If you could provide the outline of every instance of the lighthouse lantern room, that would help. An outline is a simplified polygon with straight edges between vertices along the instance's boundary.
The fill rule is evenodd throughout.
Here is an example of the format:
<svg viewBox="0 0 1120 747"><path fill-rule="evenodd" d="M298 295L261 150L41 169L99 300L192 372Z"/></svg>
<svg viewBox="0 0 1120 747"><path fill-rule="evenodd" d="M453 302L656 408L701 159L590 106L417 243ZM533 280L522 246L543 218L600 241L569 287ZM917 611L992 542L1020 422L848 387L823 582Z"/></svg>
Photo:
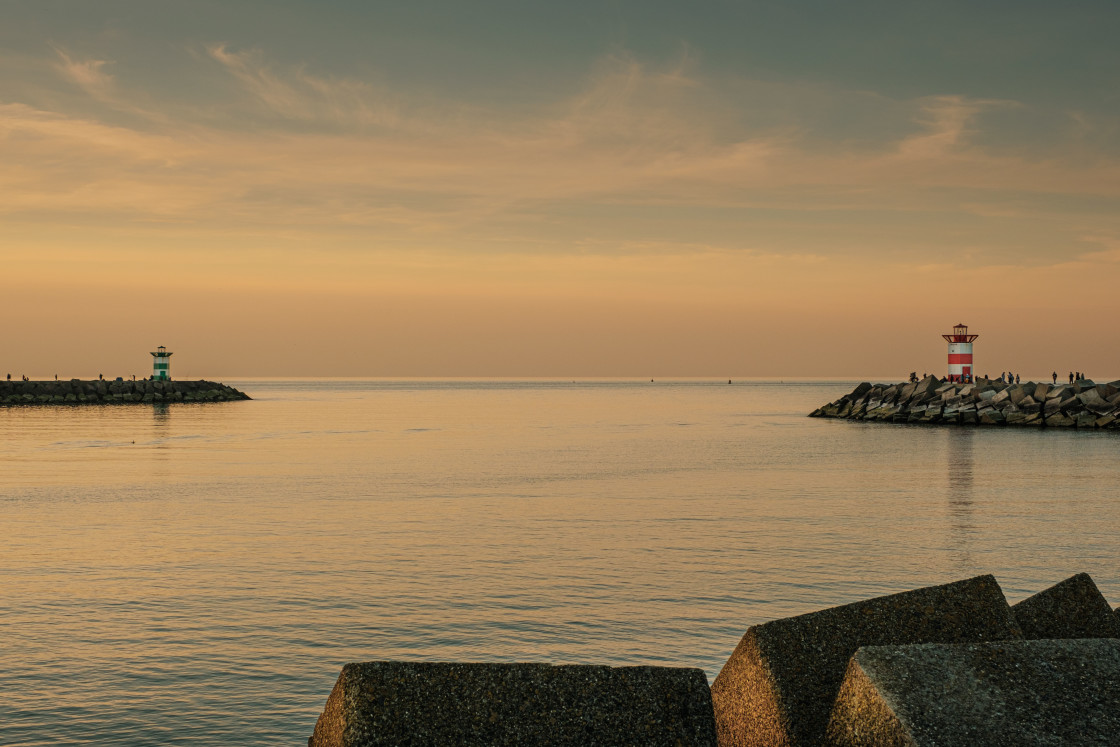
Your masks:
<svg viewBox="0 0 1120 747"><path fill-rule="evenodd" d="M170 380L169 359L172 353L167 351L164 346L159 346L156 351L150 353L154 358L152 379L156 380Z"/></svg>
<svg viewBox="0 0 1120 747"><path fill-rule="evenodd" d="M954 327L952 334L946 334L942 336L948 343L948 380L954 382L965 382L973 380L973 341L980 335L968 333L968 327L963 324L959 324Z"/></svg>

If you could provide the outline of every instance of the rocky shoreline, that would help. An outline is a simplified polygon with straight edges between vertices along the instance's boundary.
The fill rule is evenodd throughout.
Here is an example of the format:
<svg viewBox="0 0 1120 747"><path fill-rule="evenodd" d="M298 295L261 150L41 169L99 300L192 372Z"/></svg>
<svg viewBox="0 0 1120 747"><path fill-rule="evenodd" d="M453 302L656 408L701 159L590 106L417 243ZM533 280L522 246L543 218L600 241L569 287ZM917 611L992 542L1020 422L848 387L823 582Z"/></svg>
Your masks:
<svg viewBox="0 0 1120 747"><path fill-rule="evenodd" d="M1120 429L1120 380L1101 385L1086 379L1067 384L1026 382L1013 384L982 379L968 384L950 382L933 376L929 376L917 382L890 384L861 383L850 393L813 411L809 417L817 417L899 423L1049 427L1089 429Z"/></svg>
<svg viewBox="0 0 1120 747"><path fill-rule="evenodd" d="M95 404L196 403L240 401L252 399L247 394L223 384L205 380L186 381L174 380L88 380L73 379L62 381L0 381L0 406L82 405Z"/></svg>

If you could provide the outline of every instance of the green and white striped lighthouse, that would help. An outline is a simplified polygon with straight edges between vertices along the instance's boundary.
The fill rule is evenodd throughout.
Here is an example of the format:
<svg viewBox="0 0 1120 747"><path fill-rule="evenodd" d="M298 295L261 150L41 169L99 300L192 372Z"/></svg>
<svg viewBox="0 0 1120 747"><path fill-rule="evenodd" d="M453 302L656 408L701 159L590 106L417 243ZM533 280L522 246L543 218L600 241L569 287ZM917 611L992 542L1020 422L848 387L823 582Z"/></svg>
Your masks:
<svg viewBox="0 0 1120 747"><path fill-rule="evenodd" d="M154 358L153 373L152 378L156 380L170 380L170 363L169 359L172 353L167 351L164 346L159 346L156 351L150 353Z"/></svg>

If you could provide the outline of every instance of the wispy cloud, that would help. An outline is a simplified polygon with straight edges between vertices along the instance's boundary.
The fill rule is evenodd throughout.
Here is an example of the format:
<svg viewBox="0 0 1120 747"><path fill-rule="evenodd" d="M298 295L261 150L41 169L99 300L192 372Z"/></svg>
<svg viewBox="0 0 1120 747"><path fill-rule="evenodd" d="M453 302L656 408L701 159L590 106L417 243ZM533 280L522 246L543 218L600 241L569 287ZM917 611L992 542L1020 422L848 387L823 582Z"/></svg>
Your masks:
<svg viewBox="0 0 1120 747"><path fill-rule="evenodd" d="M344 78L328 78L310 74L303 66L282 71L270 65L261 50L234 51L222 43L206 47L207 53L241 84L244 89L275 114L283 118L305 121L329 121L350 125L394 125L399 119L398 107L387 91L378 89L363 81Z"/></svg>
<svg viewBox="0 0 1120 747"><path fill-rule="evenodd" d="M985 113L1014 103L946 95L893 102L858 91L846 95L798 86L754 86L750 100L730 94L726 84L703 75L686 56L661 66L619 52L598 61L578 91L532 108L491 108L399 91L360 79L313 74L306 66L278 65L259 50L237 51L219 43L204 52L248 99L247 107L221 120L178 109L176 102L130 126L23 104L0 102L0 212L111 215L133 224L166 225L168 221L232 235L364 238L376 246L443 243L476 247L566 246L570 251L627 253L656 239L692 252L702 245L789 256L816 257L850 250L885 230L873 224L889 212L909 216L910 232L898 229L891 239L923 245L954 240L951 226L966 221L1034 220L1038 203L1054 193L1120 200L1120 163L1110 158L1068 160L1060 150L991 153L978 144ZM799 109L820 109L824 95L829 107L872 107L898 118L894 135L859 147L806 134L796 120ZM97 92L113 109L139 108L147 93L126 90L107 70L107 60L80 60L59 51L57 69L91 95ZM1112 211L1083 211L1073 222L1057 206L1046 213L1046 233L1020 239L1029 247L1062 240L1073 254L1086 231L1106 235L1117 229ZM756 127L745 124L744 109L766 107L778 99L791 114L788 123ZM655 226L671 226L674 238L657 237Z"/></svg>
<svg viewBox="0 0 1120 747"><path fill-rule="evenodd" d="M115 79L105 68L113 63L109 61L96 59L75 59L61 49L54 48L59 59L54 68L65 78L78 86L91 96L101 99L107 98L113 91Z"/></svg>

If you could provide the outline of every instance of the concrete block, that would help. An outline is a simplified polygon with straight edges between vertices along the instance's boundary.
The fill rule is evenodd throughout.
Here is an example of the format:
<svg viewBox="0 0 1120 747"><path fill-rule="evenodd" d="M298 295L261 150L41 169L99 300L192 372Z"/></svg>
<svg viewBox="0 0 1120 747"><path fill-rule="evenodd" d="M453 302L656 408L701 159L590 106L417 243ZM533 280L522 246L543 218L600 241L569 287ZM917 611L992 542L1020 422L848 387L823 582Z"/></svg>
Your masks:
<svg viewBox="0 0 1120 747"><path fill-rule="evenodd" d="M1077 399L1084 405L1095 405L1100 406L1109 404L1106 399L1102 398L1098 392L1096 387L1083 391L1077 395Z"/></svg>
<svg viewBox="0 0 1120 747"><path fill-rule="evenodd" d="M822 742L830 711L852 654L861 646L937 642L972 642L1018 638L1020 634L1012 613L994 577L987 575L962 581L900 593L766 623L749 628L711 687L720 747L747 745L816 745Z"/></svg>
<svg viewBox="0 0 1120 747"><path fill-rule="evenodd" d="M351 747L381 745L512 745L535 744L566 745L717 745L710 692L702 669L657 667L555 666L547 664L425 663L380 661L345 665L308 742L309 747Z"/></svg>
<svg viewBox="0 0 1120 747"><path fill-rule="evenodd" d="M827 745L1062 745L1115 744L1120 733L1120 640L1109 639L1013 641L953 645L937 644L861 648L850 662L827 727Z"/></svg>
<svg viewBox="0 0 1120 747"><path fill-rule="evenodd" d="M1010 607L1025 639L1120 638L1120 624L1108 603L1088 574L1079 573Z"/></svg>
<svg viewBox="0 0 1120 747"><path fill-rule="evenodd" d="M1072 427L1075 425L1075 421L1071 418L1064 415L1060 412L1056 412L1055 414L1046 416L1045 422L1047 427Z"/></svg>
<svg viewBox="0 0 1120 747"><path fill-rule="evenodd" d="M1082 411L1073 418L1077 428L1091 428L1095 427L1095 422L1099 416L1089 411Z"/></svg>
<svg viewBox="0 0 1120 747"><path fill-rule="evenodd" d="M1072 387L1076 392L1083 392L1089 389L1095 389L1096 383L1090 379L1083 379L1079 381L1075 381Z"/></svg>

